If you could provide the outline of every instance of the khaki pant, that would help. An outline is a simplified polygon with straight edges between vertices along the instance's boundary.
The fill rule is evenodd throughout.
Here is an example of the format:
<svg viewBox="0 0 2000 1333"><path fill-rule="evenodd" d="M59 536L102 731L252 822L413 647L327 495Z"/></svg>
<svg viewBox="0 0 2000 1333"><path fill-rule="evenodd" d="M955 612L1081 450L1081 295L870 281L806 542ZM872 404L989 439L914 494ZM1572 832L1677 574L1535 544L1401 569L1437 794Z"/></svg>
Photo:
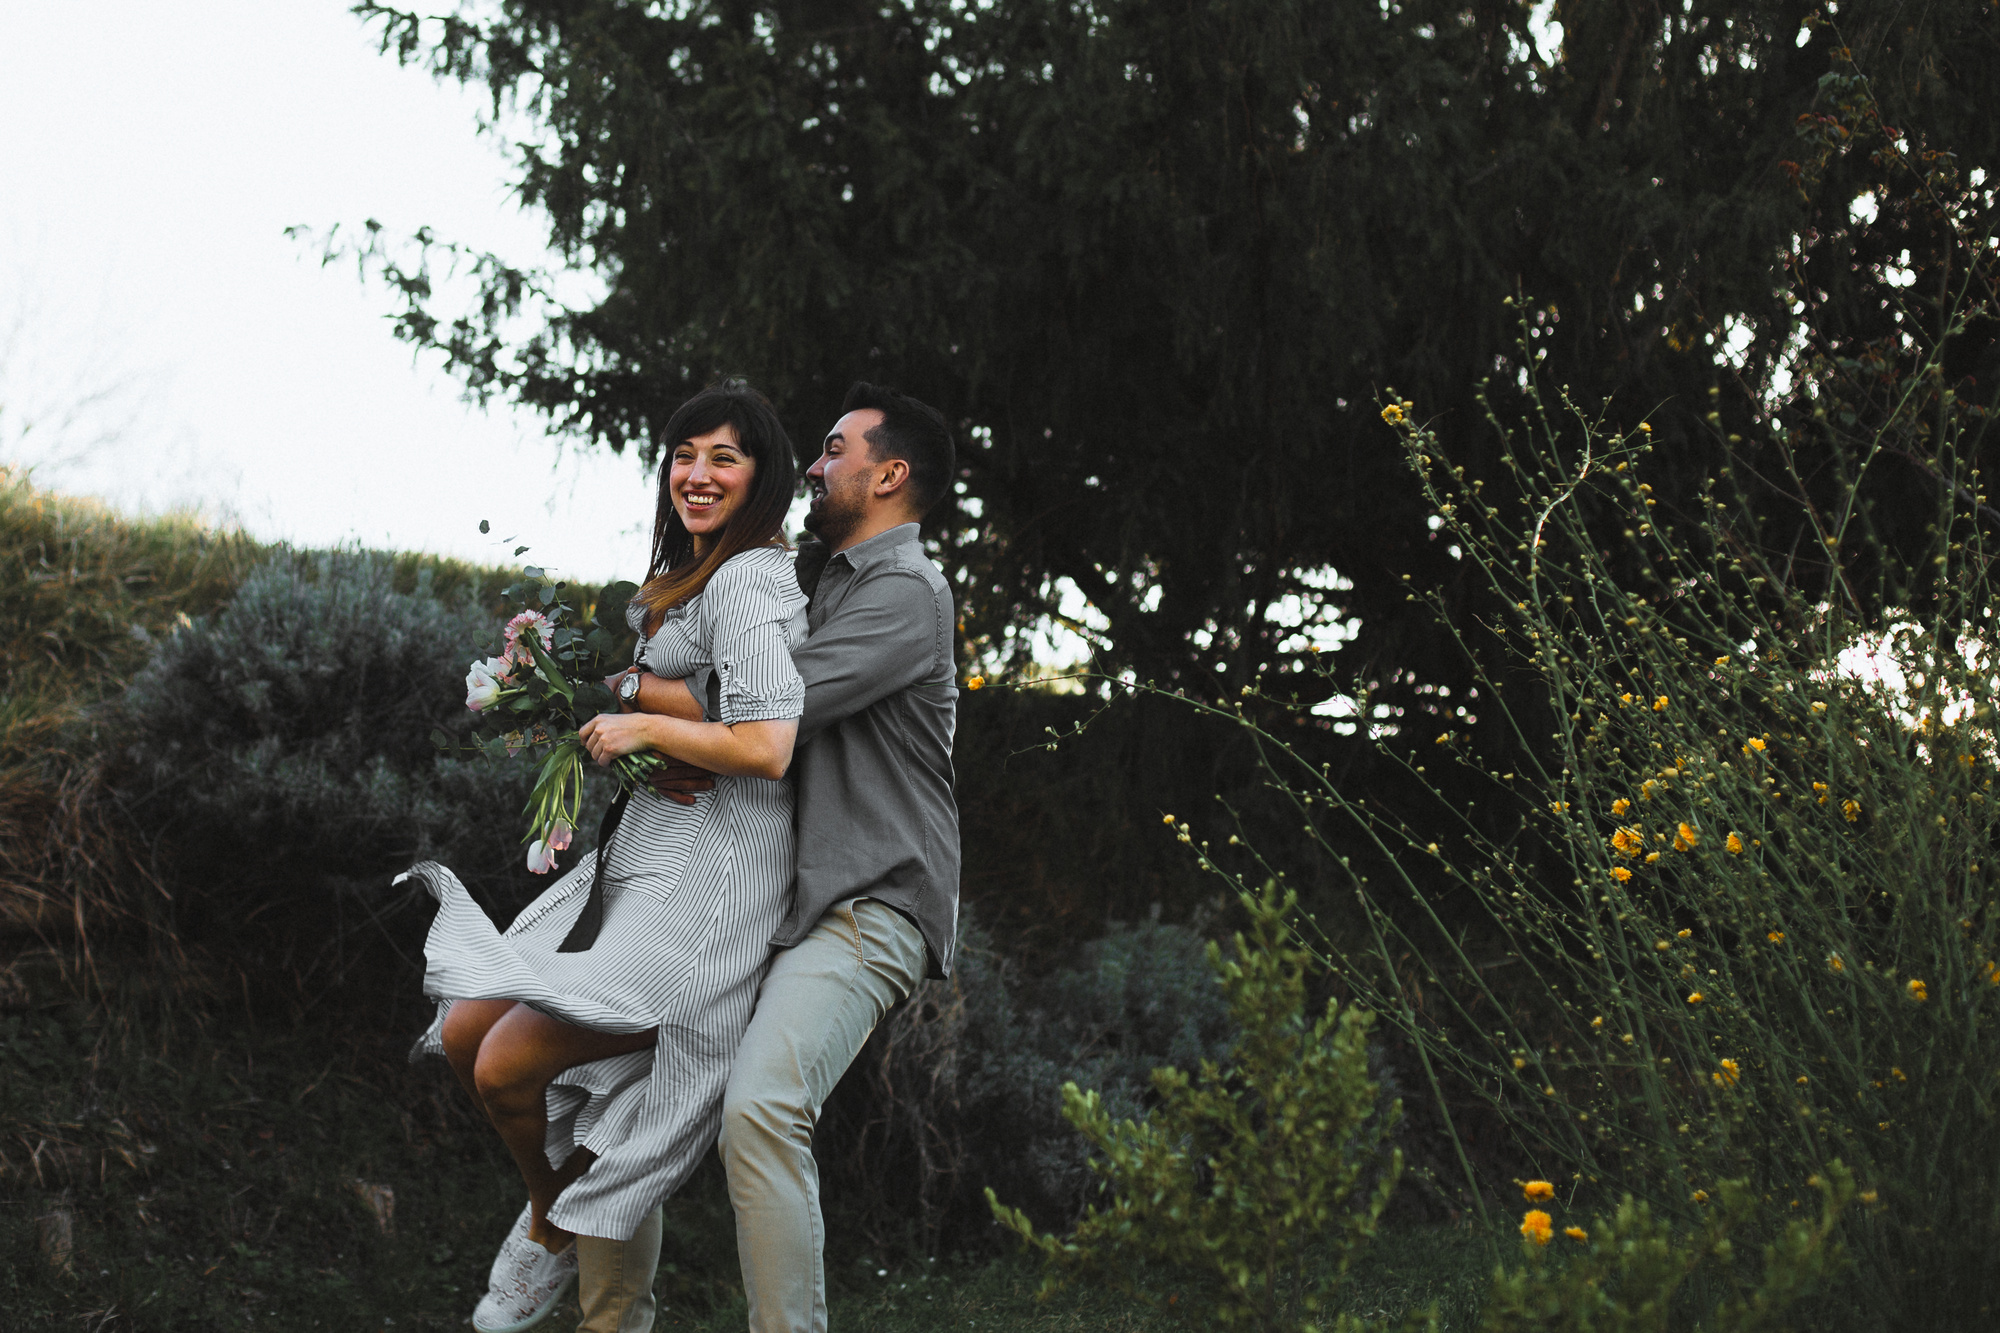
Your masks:
<svg viewBox="0 0 2000 1333"><path fill-rule="evenodd" d="M725 1095L720 1147L735 1213L751 1333L826 1333L827 1317L823 1261L824 1230L811 1140L821 1107L884 1013L912 992L924 973L925 948L920 932L905 916L869 899L855 899L832 906L805 940L776 956L762 986ZM577 1333L649 1333L655 1316L651 1285L661 1245L661 1214L657 1209L629 1242L579 1237L579 1297L586 1316Z"/></svg>
<svg viewBox="0 0 2000 1333"><path fill-rule="evenodd" d="M663 1226L662 1209L654 1208L629 1241L623 1242L581 1235L577 1237L579 1272L578 1298L583 1316L576 1333L650 1333L655 1321L656 1307L652 1286L660 1255Z"/></svg>
<svg viewBox="0 0 2000 1333"><path fill-rule="evenodd" d="M826 1333L827 1313L823 1261L824 1231L811 1137L824 1102L883 1015L912 992L924 973L925 947L918 928L895 910L865 898L833 905L803 942L777 955L763 984L725 1094L720 1149L728 1177L748 1306L749 1333Z"/></svg>

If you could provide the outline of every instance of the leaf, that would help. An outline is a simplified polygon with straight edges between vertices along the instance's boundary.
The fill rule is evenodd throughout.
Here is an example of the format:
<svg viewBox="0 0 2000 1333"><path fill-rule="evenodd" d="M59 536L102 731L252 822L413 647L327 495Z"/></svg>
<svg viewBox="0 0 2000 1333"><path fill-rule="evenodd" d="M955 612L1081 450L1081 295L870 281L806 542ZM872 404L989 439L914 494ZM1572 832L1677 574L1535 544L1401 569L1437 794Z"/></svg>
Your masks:
<svg viewBox="0 0 2000 1333"><path fill-rule="evenodd" d="M430 732L430 738L434 746L441 751L448 751L452 749L452 743L450 737L441 729L434 729Z"/></svg>
<svg viewBox="0 0 2000 1333"><path fill-rule="evenodd" d="M478 531L483 535L490 534L490 521L483 519L478 523Z"/></svg>
<svg viewBox="0 0 2000 1333"><path fill-rule="evenodd" d="M513 555L516 557L532 549L527 545L517 545L513 551Z"/></svg>
<svg viewBox="0 0 2000 1333"><path fill-rule="evenodd" d="M530 566L524 568L523 573L525 579L537 583L543 582L546 578L545 571L539 567Z"/></svg>

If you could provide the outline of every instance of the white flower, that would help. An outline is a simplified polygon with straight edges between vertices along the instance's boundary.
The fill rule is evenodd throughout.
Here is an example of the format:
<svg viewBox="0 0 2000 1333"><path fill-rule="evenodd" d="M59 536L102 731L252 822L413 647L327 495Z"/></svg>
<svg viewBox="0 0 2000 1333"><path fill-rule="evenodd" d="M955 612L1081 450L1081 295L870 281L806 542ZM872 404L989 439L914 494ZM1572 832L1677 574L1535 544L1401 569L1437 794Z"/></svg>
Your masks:
<svg viewBox="0 0 2000 1333"><path fill-rule="evenodd" d="M546 844L551 852L568 849L573 841L573 828L567 821L557 819L546 833Z"/></svg>
<svg viewBox="0 0 2000 1333"><path fill-rule="evenodd" d="M466 702L469 709L478 713L493 705L504 687L504 679L513 664L503 658L489 658L471 665L466 678L467 693Z"/></svg>
<svg viewBox="0 0 2000 1333"><path fill-rule="evenodd" d="M529 847L526 858L526 867L531 873L546 874L553 870L556 864L554 850L538 839Z"/></svg>

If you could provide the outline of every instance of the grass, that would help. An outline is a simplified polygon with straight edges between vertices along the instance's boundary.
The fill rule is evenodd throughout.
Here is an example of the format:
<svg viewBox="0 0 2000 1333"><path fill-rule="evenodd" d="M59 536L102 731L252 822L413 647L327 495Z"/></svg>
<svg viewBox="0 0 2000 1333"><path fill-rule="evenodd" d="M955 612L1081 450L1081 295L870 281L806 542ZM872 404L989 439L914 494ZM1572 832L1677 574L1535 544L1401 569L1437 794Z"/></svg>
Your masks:
<svg viewBox="0 0 2000 1333"><path fill-rule="evenodd" d="M28 955L0 976L0 1108L0 1325L98 1330L243 1330L460 1329L482 1289L492 1251L519 1206L519 1184L498 1142L437 1060L409 1066L402 1057L420 1006L351 999L325 1008L347 1020L263 1027L239 1010L172 1033L131 1020L158 977L127 996L79 995L49 956ZM834 1327L884 1333L967 1328L1000 1333L1144 1333L1188 1324L1095 1289L1074 1290L1038 1302L1039 1271L1019 1257L888 1254L854 1238L832 1199L828 1262ZM668 1234L656 1288L663 1305L660 1328L719 1333L744 1327L733 1225L714 1159L668 1207ZM1471 1328L1489 1260L1465 1230L1389 1231L1355 1270L1348 1309L1379 1314L1438 1301L1451 1328ZM387 1188L395 1202L386 1229L364 1197L366 1186ZM68 1216L68 1256L49 1248L58 1216ZM561 1333L576 1322L574 1302L546 1327Z"/></svg>

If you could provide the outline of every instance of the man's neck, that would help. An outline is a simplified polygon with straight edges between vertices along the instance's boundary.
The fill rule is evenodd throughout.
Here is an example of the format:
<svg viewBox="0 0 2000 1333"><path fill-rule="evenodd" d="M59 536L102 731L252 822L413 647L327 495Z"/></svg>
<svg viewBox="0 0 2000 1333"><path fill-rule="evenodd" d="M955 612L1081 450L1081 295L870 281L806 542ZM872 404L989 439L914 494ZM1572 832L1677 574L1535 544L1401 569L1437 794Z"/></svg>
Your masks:
<svg viewBox="0 0 2000 1333"><path fill-rule="evenodd" d="M836 554L860 544L894 528L918 521L904 512L879 515L872 515L842 537L840 541L832 546L832 553Z"/></svg>

